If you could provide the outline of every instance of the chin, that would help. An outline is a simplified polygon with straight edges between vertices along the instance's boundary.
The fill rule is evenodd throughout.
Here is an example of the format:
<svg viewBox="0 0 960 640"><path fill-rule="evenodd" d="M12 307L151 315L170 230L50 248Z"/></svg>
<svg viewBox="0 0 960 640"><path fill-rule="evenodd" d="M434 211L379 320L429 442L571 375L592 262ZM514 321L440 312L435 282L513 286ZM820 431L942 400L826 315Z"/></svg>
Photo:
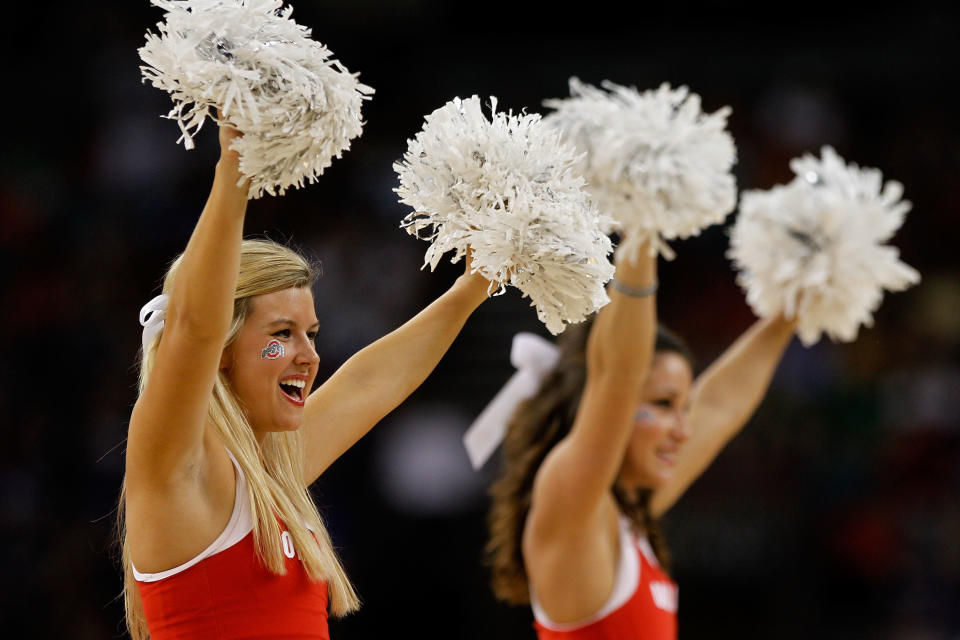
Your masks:
<svg viewBox="0 0 960 640"><path fill-rule="evenodd" d="M283 407L283 410L276 412L273 417L271 430L280 431L298 431L302 425L303 415L303 408Z"/></svg>
<svg viewBox="0 0 960 640"><path fill-rule="evenodd" d="M297 420L295 421L289 421L275 424L273 431L282 432L294 432L299 430L303 421Z"/></svg>
<svg viewBox="0 0 960 640"><path fill-rule="evenodd" d="M652 490L660 487L666 482L658 476L650 474L639 475L633 476L621 476L620 481L624 487L634 490Z"/></svg>
<svg viewBox="0 0 960 640"><path fill-rule="evenodd" d="M669 483L673 475L672 471L666 471L657 476L655 486L650 487L656 489L661 488Z"/></svg>
<svg viewBox="0 0 960 640"><path fill-rule="evenodd" d="M294 432L299 430L302 424L301 419L287 419L283 420L279 419L272 419L259 422L253 429L255 432L268 433L277 433Z"/></svg>

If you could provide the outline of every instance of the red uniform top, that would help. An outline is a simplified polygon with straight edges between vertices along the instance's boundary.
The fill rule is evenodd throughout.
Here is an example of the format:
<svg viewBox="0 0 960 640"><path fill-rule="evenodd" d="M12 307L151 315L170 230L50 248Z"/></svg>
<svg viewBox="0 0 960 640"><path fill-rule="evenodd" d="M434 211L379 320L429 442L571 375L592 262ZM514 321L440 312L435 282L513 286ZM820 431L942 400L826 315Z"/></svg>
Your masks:
<svg viewBox="0 0 960 640"><path fill-rule="evenodd" d="M622 519L620 536L621 548L614 589L604 606L595 614L578 623L560 624L551 622L533 597L534 624L539 640L677 640L676 614L678 587L661 568L646 538L637 538L630 533L629 523Z"/></svg>
<svg viewBox="0 0 960 640"><path fill-rule="evenodd" d="M281 535L286 566L286 575L275 575L261 563L254 548L250 508L242 472L234 460L237 473L235 504L230 521L222 534L206 550L190 561L171 570L153 574L141 574L134 569L151 640L241 640L250 639L329 640L327 620L327 586L325 582L312 582L296 554L290 535L285 532Z"/></svg>

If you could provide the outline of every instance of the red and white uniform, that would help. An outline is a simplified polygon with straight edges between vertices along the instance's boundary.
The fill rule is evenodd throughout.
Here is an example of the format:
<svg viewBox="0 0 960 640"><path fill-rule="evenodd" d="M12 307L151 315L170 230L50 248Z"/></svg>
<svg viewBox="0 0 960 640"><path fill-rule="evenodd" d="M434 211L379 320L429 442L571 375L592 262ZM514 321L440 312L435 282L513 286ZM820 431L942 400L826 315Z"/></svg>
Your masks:
<svg viewBox="0 0 960 640"><path fill-rule="evenodd" d="M210 546L193 559L175 568L158 573L146 574L133 570L140 593L151 640L243 640L250 639L329 640L327 620L327 583L311 581L296 553L290 535L284 532L281 537L286 558L286 575L276 575L264 567L254 551L251 511L243 472L231 455L236 471L236 492L233 512L225 529Z"/></svg>
<svg viewBox="0 0 960 640"><path fill-rule="evenodd" d="M560 624L552 622L540 606L532 592L531 599L535 620L534 624L539 640L677 640L676 616L678 592L677 586L661 568L646 538L633 536L628 519L620 518L620 552L613 591L605 604L592 616L574 623Z"/></svg>

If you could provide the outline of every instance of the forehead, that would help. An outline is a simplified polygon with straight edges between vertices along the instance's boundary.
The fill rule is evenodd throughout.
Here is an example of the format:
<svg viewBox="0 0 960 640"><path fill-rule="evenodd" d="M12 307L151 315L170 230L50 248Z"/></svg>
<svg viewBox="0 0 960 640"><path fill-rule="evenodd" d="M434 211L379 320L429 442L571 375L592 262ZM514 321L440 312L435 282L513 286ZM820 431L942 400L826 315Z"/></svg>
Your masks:
<svg viewBox="0 0 960 640"><path fill-rule="evenodd" d="M668 387L677 392L685 391L691 386L693 374L689 362L677 352L667 351L657 353L652 361L647 388L658 388Z"/></svg>
<svg viewBox="0 0 960 640"><path fill-rule="evenodd" d="M289 317L299 322L309 324L316 322L316 315L312 291L307 287L285 289L266 294L251 297L251 304L250 317L268 322L279 317Z"/></svg>

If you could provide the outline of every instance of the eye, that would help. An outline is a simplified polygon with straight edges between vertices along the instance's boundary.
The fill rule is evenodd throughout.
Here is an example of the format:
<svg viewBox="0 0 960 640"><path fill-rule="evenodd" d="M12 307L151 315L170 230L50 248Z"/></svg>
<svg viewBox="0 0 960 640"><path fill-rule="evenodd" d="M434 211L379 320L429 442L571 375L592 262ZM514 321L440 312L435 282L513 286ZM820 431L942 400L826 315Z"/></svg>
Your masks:
<svg viewBox="0 0 960 640"><path fill-rule="evenodd" d="M286 338L290 338L291 333L289 329L281 329L281 330L274 332L272 335L276 337Z"/></svg>
<svg viewBox="0 0 960 640"><path fill-rule="evenodd" d="M668 409L672 408L673 404L672 400L668 398L661 398L653 401L654 406L662 408Z"/></svg>
<svg viewBox="0 0 960 640"><path fill-rule="evenodd" d="M310 341L315 341L318 335L318 331L310 331L306 333Z"/></svg>

